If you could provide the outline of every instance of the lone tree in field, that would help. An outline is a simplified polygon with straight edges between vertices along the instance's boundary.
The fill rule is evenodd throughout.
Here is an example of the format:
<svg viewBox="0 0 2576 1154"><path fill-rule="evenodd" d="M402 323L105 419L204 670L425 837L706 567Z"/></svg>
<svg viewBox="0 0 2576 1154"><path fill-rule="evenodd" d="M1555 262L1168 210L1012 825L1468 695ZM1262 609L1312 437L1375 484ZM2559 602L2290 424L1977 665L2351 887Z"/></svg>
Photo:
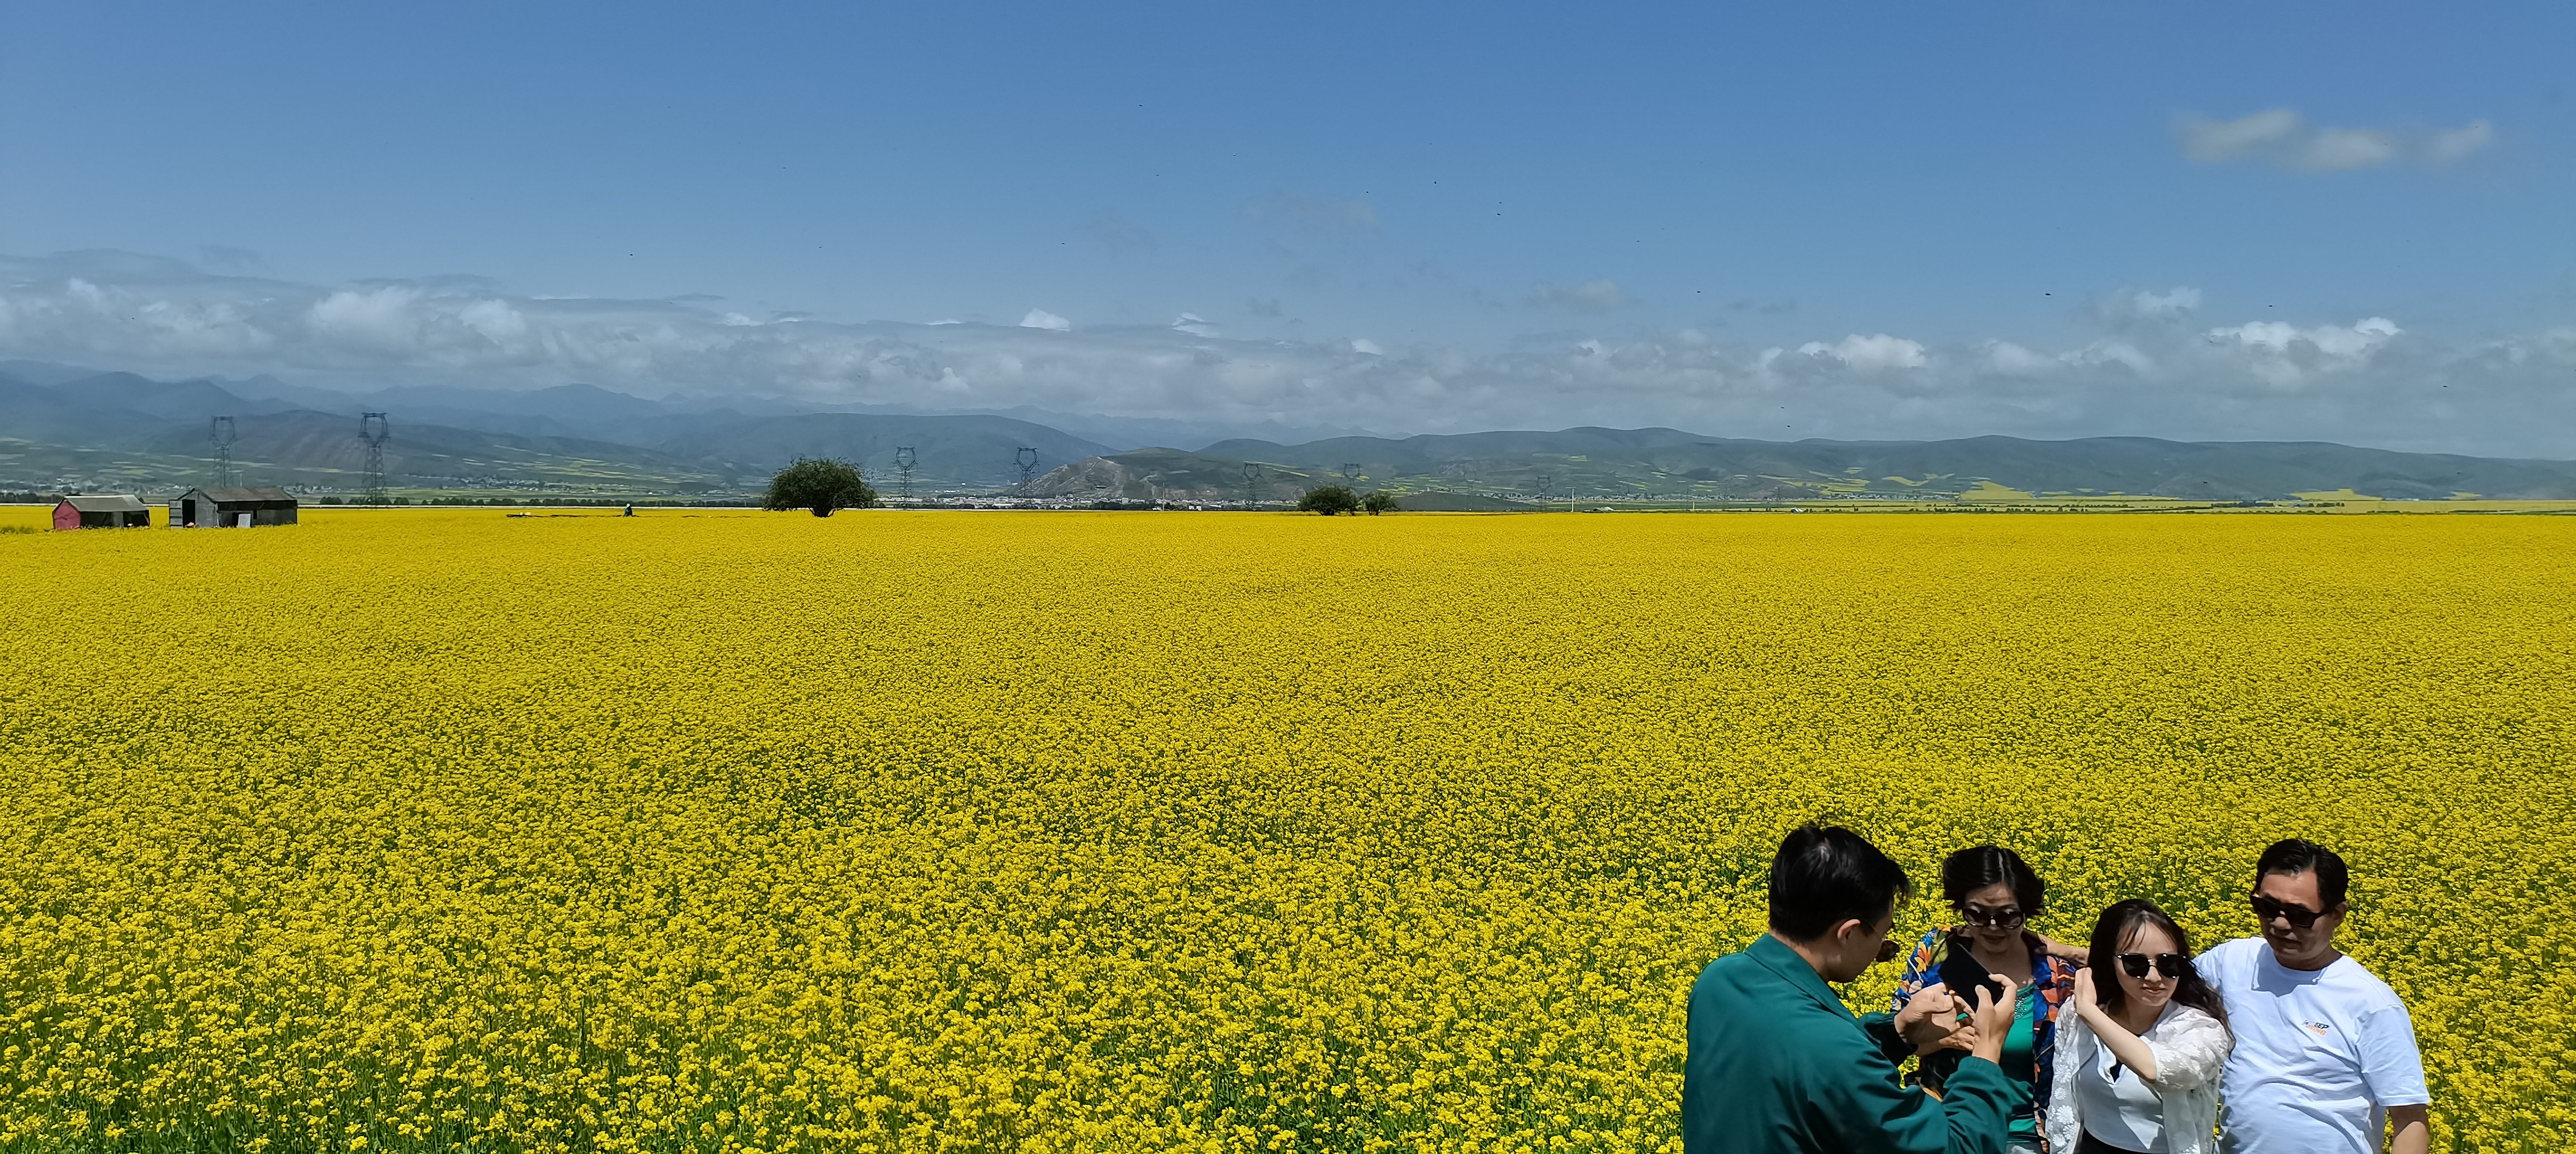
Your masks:
<svg viewBox="0 0 2576 1154"><path fill-rule="evenodd" d="M1326 516L1356 512L1361 506L1360 498L1346 485L1334 484L1308 490L1301 498L1297 507L1301 511L1316 512Z"/></svg>
<svg viewBox="0 0 2576 1154"><path fill-rule="evenodd" d="M1390 511L1395 511L1399 508L1397 497L1381 490L1372 492L1361 500L1361 508L1371 515L1377 515Z"/></svg>
<svg viewBox="0 0 2576 1154"><path fill-rule="evenodd" d="M772 510L810 509L818 517L827 517L840 508L873 506L876 502L876 494L864 481L859 471L847 461L829 458L799 458L773 476L764 498L763 507Z"/></svg>

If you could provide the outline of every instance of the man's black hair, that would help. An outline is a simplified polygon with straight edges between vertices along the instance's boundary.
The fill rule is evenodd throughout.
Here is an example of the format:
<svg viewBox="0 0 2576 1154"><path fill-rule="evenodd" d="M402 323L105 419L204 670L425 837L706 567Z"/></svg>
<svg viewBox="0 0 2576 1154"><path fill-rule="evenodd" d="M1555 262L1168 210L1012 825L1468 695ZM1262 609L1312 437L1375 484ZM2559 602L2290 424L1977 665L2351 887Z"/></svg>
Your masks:
<svg viewBox="0 0 2576 1154"><path fill-rule="evenodd" d="M1848 919L1870 924L1890 913L1899 899L1912 896L1913 886L1902 868L1857 833L1839 826L1821 826L1811 822L1789 833L1779 848L1769 874L1769 926L1776 934L1794 941L1813 941Z"/></svg>
<svg viewBox="0 0 2576 1154"><path fill-rule="evenodd" d="M1955 909L1962 907L1968 894L1998 883L2006 884L2014 894L2016 904L2024 915L2036 915L2044 909L2045 883L2017 853L2010 849L1991 844L1955 851L1944 861L1942 869L1943 896L1946 903Z"/></svg>
<svg viewBox="0 0 2576 1154"><path fill-rule="evenodd" d="M2329 912L2345 902L2348 883L2348 873L2345 861L2332 850L2311 841L2293 838L2279 841L2267 848L2258 861L2255 883L2258 887L2265 876L2314 873L2325 910Z"/></svg>

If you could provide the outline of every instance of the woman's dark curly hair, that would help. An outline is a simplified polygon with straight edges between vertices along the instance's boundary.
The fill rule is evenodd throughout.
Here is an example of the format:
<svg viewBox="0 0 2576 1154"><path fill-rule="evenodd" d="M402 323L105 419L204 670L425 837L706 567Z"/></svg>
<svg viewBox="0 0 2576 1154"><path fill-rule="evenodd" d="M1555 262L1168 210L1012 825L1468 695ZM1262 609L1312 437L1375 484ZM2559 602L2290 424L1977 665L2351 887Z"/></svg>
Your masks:
<svg viewBox="0 0 2576 1154"><path fill-rule="evenodd" d="M1942 866L1943 899L1955 910L1962 907L1969 893L1999 883L2009 885L2022 914L2035 917L2044 907L2045 883L2014 850L1992 845L1984 845L1957 851L1947 857Z"/></svg>

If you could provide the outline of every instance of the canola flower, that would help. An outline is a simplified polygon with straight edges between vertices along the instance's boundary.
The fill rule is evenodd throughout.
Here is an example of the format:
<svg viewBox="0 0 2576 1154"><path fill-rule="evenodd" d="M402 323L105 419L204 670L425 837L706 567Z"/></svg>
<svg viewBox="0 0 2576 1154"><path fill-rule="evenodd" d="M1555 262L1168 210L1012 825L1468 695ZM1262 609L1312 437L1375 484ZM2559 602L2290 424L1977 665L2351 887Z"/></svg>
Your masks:
<svg viewBox="0 0 2576 1154"><path fill-rule="evenodd" d="M296 528L0 537L0 910L0 1149L321 1151L1675 1150L1685 993L1700 965L1760 932L1766 861L1783 830L1818 814L1861 828L1931 888L1943 853L1985 839L2019 847L2053 884L2043 930L2076 939L2110 900L2153 897L2207 943L2254 931L2241 897L2260 846L2294 833L2340 848L2357 870L2344 945L2409 1000L2432 1082L2437 1150L2554 1151L2576 1143L2576 819L2566 788L2576 738L2576 523L2554 518L2034 517L1394 517L907 513L510 519L489 511L313 512ZM1892 966L1848 991L1856 1007L1884 1005ZM1941 916L1928 894L1899 917L1908 934Z"/></svg>

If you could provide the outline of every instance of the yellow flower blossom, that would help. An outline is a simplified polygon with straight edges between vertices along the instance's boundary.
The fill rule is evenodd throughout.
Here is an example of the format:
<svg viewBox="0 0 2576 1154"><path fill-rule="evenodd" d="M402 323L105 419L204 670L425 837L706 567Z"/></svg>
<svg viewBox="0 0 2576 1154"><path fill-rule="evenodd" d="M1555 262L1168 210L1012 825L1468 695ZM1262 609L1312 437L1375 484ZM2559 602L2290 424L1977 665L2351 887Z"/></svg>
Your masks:
<svg viewBox="0 0 2576 1154"><path fill-rule="evenodd" d="M2409 1000L2433 1086L2437 1149L2516 1151L2576 1146L2569 1009L2575 1003L2576 519L2459 517L1743 516L1293 518L1267 515L880 513L513 518L487 511L313 512L296 528L0 536L0 1079L0 1150L505 1151L1676 1150L1685 989L1703 964L1761 932L1764 869L1782 831L1819 814L1860 828L1930 884L1944 853L1983 840L2018 847L2052 882L2044 931L2078 939L2111 900L2152 897L2207 943L2254 930L2242 897L2258 849L2291 834L2336 846L2356 870L2345 946ZM1882 1006L1894 975L1883 966L1849 992L1856 1007ZM1928 893L1900 918L1915 933L1941 915Z"/></svg>

